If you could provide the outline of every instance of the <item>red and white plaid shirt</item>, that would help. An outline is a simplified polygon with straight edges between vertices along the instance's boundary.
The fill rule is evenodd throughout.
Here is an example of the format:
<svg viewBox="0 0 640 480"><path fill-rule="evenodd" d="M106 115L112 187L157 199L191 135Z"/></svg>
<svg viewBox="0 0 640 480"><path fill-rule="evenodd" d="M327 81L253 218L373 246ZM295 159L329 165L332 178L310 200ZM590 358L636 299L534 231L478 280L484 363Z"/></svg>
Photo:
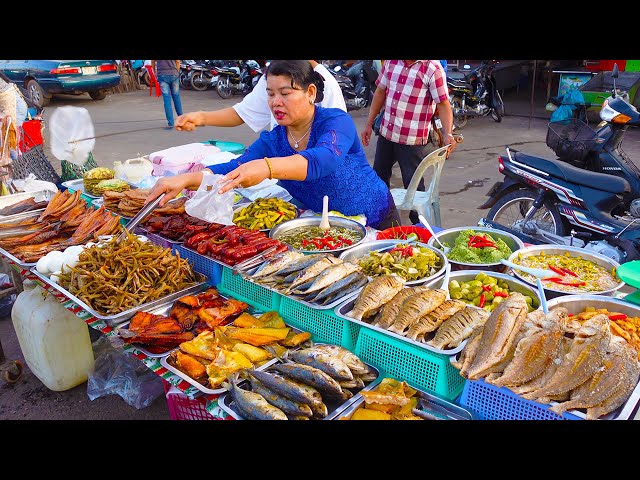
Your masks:
<svg viewBox="0 0 640 480"><path fill-rule="evenodd" d="M431 119L434 113L436 104L448 100L448 90L445 72L438 60L418 60L409 65L403 60L386 60L383 65L381 72L376 82L377 88L385 88L387 92L380 129L380 135L392 142L407 145L423 145L427 143Z"/></svg>

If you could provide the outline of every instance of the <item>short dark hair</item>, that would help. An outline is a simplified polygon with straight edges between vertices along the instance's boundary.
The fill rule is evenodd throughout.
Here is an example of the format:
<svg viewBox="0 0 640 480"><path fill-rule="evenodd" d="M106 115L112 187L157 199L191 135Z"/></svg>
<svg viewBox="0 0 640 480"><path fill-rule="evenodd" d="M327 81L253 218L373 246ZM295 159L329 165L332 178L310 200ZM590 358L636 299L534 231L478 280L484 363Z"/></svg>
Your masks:
<svg viewBox="0 0 640 480"><path fill-rule="evenodd" d="M324 78L312 68L311 64L306 60L275 60L270 63L265 72L265 75L287 76L291 78L291 83L292 87L300 87L306 90L310 84L314 84L317 89L315 100L316 104L322 101L324 97Z"/></svg>

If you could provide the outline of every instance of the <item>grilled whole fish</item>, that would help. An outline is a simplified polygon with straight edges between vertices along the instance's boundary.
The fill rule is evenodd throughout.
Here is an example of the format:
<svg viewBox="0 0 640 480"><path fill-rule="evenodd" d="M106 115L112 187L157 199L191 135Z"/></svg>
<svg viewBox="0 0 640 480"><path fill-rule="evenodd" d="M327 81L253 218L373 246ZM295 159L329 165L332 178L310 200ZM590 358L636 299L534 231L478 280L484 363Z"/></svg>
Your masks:
<svg viewBox="0 0 640 480"><path fill-rule="evenodd" d="M447 299L432 311L418 319L410 325L406 335L409 339L416 340L420 337L424 337L424 334L431 332L437 329L445 320L449 318L457 312L465 308L467 304L461 300L453 299Z"/></svg>
<svg viewBox="0 0 640 480"><path fill-rule="evenodd" d="M477 379L491 373L491 368L503 362L515 348L514 343L516 337L527 316L528 308L524 295L518 292L514 292L493 310L485 322L477 353L468 372L469 379Z"/></svg>
<svg viewBox="0 0 640 480"><path fill-rule="evenodd" d="M467 343L459 355L458 361L452 362L453 366L458 369L461 376L468 379L468 371L471 366L480 346L480 340L482 335L483 325L481 325L472 332Z"/></svg>
<svg viewBox="0 0 640 480"><path fill-rule="evenodd" d="M433 339L426 343L437 349L453 349L458 347L462 341L470 337L473 331L479 326L483 325L490 313L483 309L468 306L453 314L452 316L445 320L437 330Z"/></svg>
<svg viewBox="0 0 640 480"><path fill-rule="evenodd" d="M587 408L586 415L587 420L597 419L613 411L626 402L629 397L637 385L640 374L640 366L637 361L634 362L626 362L627 370L625 380L615 388L614 392L601 403L594 407Z"/></svg>
<svg viewBox="0 0 640 480"><path fill-rule="evenodd" d="M547 384L540 389L530 393L530 397L535 399L546 396L552 396L567 392L573 389L590 378L602 364L611 339L611 335L608 316L599 314L585 321L572 341L570 351L563 357L562 362Z"/></svg>
<svg viewBox="0 0 640 480"><path fill-rule="evenodd" d="M525 337L517 345L514 356L506 367L501 377L492 382L495 386L513 386L525 383L542 374L549 366L552 360L556 357L564 335L564 328L568 313L566 308L560 307L552 310L544 316L540 327L533 327Z"/></svg>
<svg viewBox="0 0 640 480"><path fill-rule="evenodd" d="M353 374L347 365L339 358L330 354L307 348L294 351L289 353L289 356L296 362L316 367L326 373L337 381L348 380L353 380Z"/></svg>
<svg viewBox="0 0 640 480"><path fill-rule="evenodd" d="M267 402L265 398L259 394L251 391L245 390L237 386L235 379L230 379L230 385L229 389L236 406L239 412L244 418L252 420L289 420L283 411Z"/></svg>
<svg viewBox="0 0 640 480"><path fill-rule="evenodd" d="M431 290L429 287L422 285L415 287L402 289L387 303L382 307L372 323L375 326L386 329L394 322L398 315L405 299L412 295Z"/></svg>
<svg viewBox="0 0 640 480"><path fill-rule="evenodd" d="M289 250L268 260L259 267L250 277L254 279L258 279L273 274L295 260L305 257L305 255L295 250Z"/></svg>
<svg viewBox="0 0 640 480"><path fill-rule="evenodd" d="M342 262L331 266L322 271L315 279L309 288L303 291L299 288L293 291L293 293L297 293L308 294L323 289L352 273L362 269L359 265L349 262Z"/></svg>
<svg viewBox="0 0 640 480"><path fill-rule="evenodd" d="M309 281L314 278L324 270L332 265L343 261L332 255L330 256L324 257L319 260L301 272L294 272L295 276L291 281L290 286L283 292L287 294L297 287ZM287 283L288 276L284 281Z"/></svg>
<svg viewBox="0 0 640 480"><path fill-rule="evenodd" d="M344 277L334 283L323 289L316 295L316 292L312 293L309 301L314 302L319 302L323 304L332 301L332 299L345 295L350 291L349 286L356 285L361 286L367 283L368 279L366 275L360 271L355 271Z"/></svg>
<svg viewBox="0 0 640 480"><path fill-rule="evenodd" d="M623 339L614 335L611 339L602 367L596 371L592 377L572 391L570 400L551 406L550 410L561 416L567 410L578 408L592 408L604 403L612 396L627 391L627 395L623 400L623 404L637 383L637 376L630 375L633 370L633 365L637 363L637 352Z"/></svg>
<svg viewBox="0 0 640 480"><path fill-rule="evenodd" d="M336 396L342 394L342 389L338 382L326 373L321 370L311 366L299 363L280 363L272 365L270 368L287 377L307 384L312 386L322 393L334 393Z"/></svg>
<svg viewBox="0 0 640 480"><path fill-rule="evenodd" d="M359 357L347 349L338 345L330 344L319 344L309 348L309 350L329 354L338 358L344 362L354 375L360 375L372 372L368 365L363 362Z"/></svg>
<svg viewBox="0 0 640 480"><path fill-rule="evenodd" d="M405 299L396 318L388 330L402 335L407 327L418 319L434 310L445 301L447 295L447 291L442 289L430 289L410 296Z"/></svg>
<svg viewBox="0 0 640 480"><path fill-rule="evenodd" d="M529 394L541 388L548 383L549 379L552 378L564 357L569 351L571 347L572 339L565 336L562 340L556 356L551 361L548 367L544 370L542 374L530 381L517 386L511 386L507 387L513 392L521 395L522 398L529 399Z"/></svg>
<svg viewBox="0 0 640 480"><path fill-rule="evenodd" d="M369 317L375 314L381 307L394 298L399 291L403 288L405 281L402 277L395 275L380 275L372 279L361 291L356 300L352 311L347 314L349 316L357 320L361 320Z"/></svg>
<svg viewBox="0 0 640 480"><path fill-rule="evenodd" d="M313 413L310 406L308 404L296 402L273 391L264 386L261 382L250 376L250 382L252 387L252 391L262 396L267 402L283 411L288 416L292 415L297 416L302 416L311 417Z"/></svg>
<svg viewBox="0 0 640 480"><path fill-rule="evenodd" d="M325 403L321 402L318 404L314 404L310 406L313 413L312 418L315 419L324 419L328 414L328 409Z"/></svg>
<svg viewBox="0 0 640 480"><path fill-rule="evenodd" d="M282 268L274 273L274 275L278 275L283 279L290 274L297 271L301 271L304 269L309 267L315 263L328 255L328 254L303 255L304 258L300 257L288 263Z"/></svg>
<svg viewBox="0 0 640 480"><path fill-rule="evenodd" d="M259 381L267 388L277 393L297 402L307 404L317 404L322 402L321 394L314 388L309 385L289 379L273 373L251 369L247 372Z"/></svg>

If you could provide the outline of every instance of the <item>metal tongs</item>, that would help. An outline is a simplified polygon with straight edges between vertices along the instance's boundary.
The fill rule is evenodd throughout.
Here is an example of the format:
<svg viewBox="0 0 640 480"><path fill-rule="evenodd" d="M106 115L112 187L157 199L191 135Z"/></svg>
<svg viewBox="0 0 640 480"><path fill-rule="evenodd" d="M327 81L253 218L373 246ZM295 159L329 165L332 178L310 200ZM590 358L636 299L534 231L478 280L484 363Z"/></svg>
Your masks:
<svg viewBox="0 0 640 480"><path fill-rule="evenodd" d="M279 247L276 245L265 250L259 254L235 265L232 269L232 274L236 275L243 271L255 266L256 266L266 260L267 256L275 251Z"/></svg>
<svg viewBox="0 0 640 480"><path fill-rule="evenodd" d="M165 195L165 193L161 193L158 197L147 204L125 225L125 229L117 238L116 242L119 243L128 236L128 232L132 233L136 226L140 224L157 206L161 200Z"/></svg>

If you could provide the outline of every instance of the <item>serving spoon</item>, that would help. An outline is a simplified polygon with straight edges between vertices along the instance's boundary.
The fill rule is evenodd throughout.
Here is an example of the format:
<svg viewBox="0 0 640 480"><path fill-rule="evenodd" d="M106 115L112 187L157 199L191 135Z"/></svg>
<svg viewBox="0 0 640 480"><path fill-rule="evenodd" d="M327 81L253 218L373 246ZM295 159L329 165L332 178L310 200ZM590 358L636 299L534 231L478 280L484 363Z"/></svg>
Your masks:
<svg viewBox="0 0 640 480"><path fill-rule="evenodd" d="M435 240L440 246L446 256L451 251L451 247L448 247L442 244L442 243L438 238L429 223L423 215L419 214L418 216L420 221L427 229Z"/></svg>
<svg viewBox="0 0 640 480"><path fill-rule="evenodd" d="M319 229L320 228L323 230L329 230L331 227L328 218L328 202L329 198L326 194L323 198L323 208L321 221L319 225Z"/></svg>

